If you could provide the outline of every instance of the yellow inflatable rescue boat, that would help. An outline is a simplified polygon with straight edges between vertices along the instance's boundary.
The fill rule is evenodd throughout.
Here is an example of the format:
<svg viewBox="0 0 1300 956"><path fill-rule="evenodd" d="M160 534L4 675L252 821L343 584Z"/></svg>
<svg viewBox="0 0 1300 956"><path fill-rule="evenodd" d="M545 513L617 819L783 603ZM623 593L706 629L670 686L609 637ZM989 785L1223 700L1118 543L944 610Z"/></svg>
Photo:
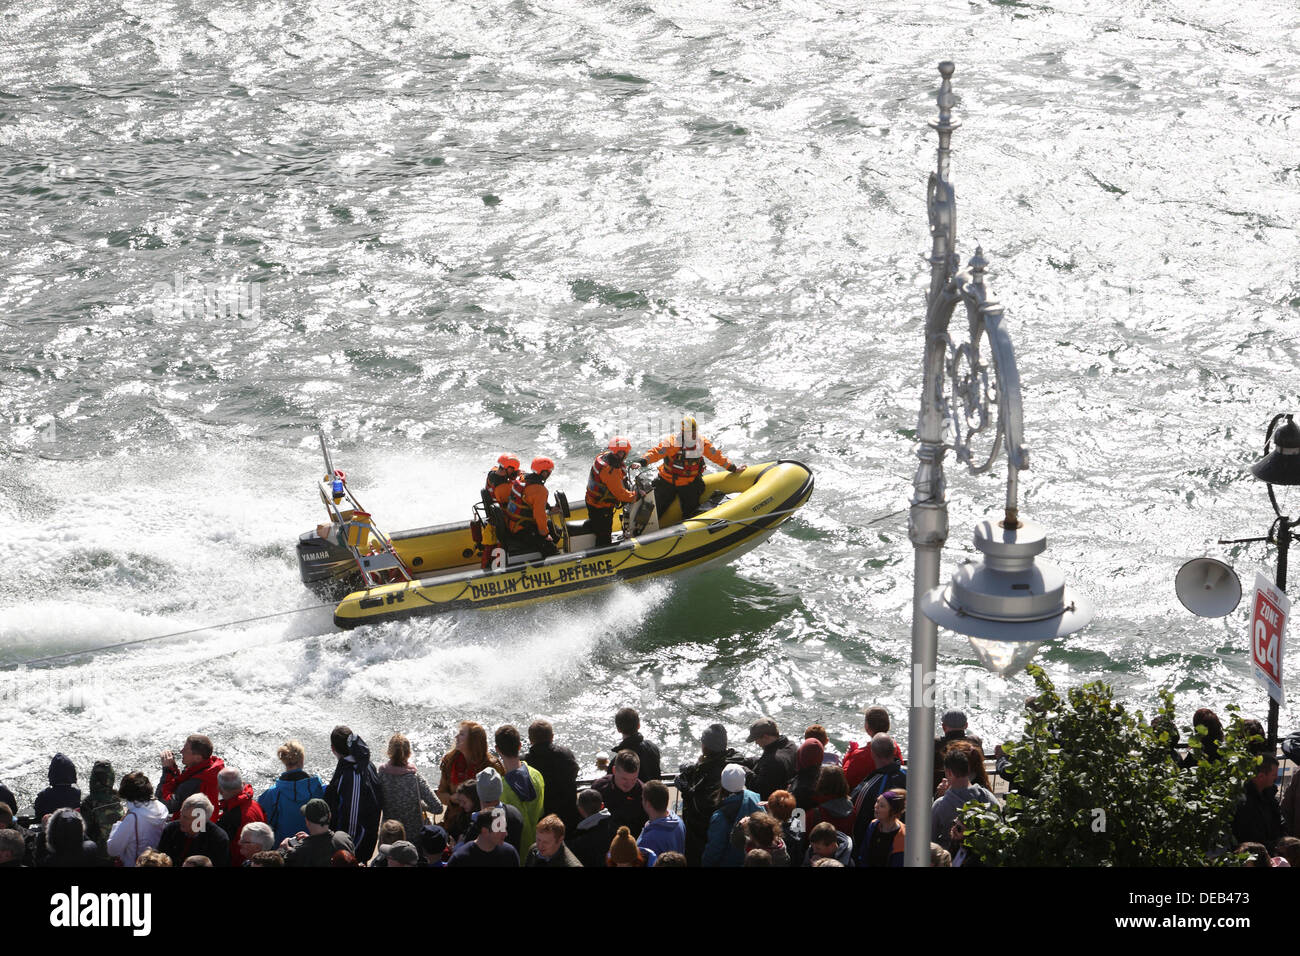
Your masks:
<svg viewBox="0 0 1300 956"><path fill-rule="evenodd" d="M674 501L660 518L656 513L649 468L634 479L646 496L615 513L613 544L595 548L595 536L584 531L585 505L570 509L563 493L556 492L552 531L562 550L553 557L518 552L505 533L504 516L486 491L469 521L384 535L352 495L343 472L335 471L322 434L327 473L318 490L332 521L300 536L298 552L302 581L322 595L338 599L333 621L342 628L460 609L515 606L598 591L619 582L660 576L725 563L760 544L807 502L814 488L811 470L800 462L783 460L751 465L739 473L719 472L705 475L699 514L681 522L679 502Z"/></svg>

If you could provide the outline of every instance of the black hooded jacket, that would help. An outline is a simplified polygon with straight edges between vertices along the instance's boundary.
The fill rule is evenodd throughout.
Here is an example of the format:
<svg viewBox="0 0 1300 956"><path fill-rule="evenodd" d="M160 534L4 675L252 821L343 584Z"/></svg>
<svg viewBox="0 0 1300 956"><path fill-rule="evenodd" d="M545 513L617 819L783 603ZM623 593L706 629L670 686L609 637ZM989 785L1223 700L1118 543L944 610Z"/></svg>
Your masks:
<svg viewBox="0 0 1300 956"><path fill-rule="evenodd" d="M627 736L610 750L611 756L622 750L631 750L637 753L640 761L638 775L638 779L644 782L661 779L661 755L658 747L644 738L641 733L637 732Z"/></svg>
<svg viewBox="0 0 1300 956"><path fill-rule="evenodd" d="M1253 779L1246 782L1233 819L1232 832L1237 842L1259 842L1271 851L1275 843L1283 834L1283 823L1276 794L1276 786L1269 787L1262 793L1256 788Z"/></svg>
<svg viewBox="0 0 1300 956"><path fill-rule="evenodd" d="M331 809L331 827L348 834L356 848L358 860L367 860L374 849L377 838L382 804L382 797L378 775L370 759L370 750L361 738L354 734L349 742L349 753L338 761L334 774L325 791L325 798Z"/></svg>
<svg viewBox="0 0 1300 956"><path fill-rule="evenodd" d="M160 835L157 850L168 855L172 859L174 867L181 867L189 856L206 856L215 868L231 866L230 840L225 831L210 821L198 835L192 836L184 830L180 820L169 822Z"/></svg>
<svg viewBox="0 0 1300 956"><path fill-rule="evenodd" d="M823 765L819 764L814 766L798 770L787 788L795 798L797 807L807 811L817 808L817 802L815 795L817 782Z"/></svg>
<svg viewBox="0 0 1300 956"><path fill-rule="evenodd" d="M40 836L36 853L36 865L42 867L93 867L106 865L106 861L100 859L95 842L86 840L83 823L79 813L75 809L59 808L53 812Z"/></svg>
<svg viewBox="0 0 1300 956"><path fill-rule="evenodd" d="M575 756L567 747L552 745L541 747L533 746L522 758L529 766L539 771L544 779L543 806L543 815L556 814L564 822L566 829L573 830L579 820L576 799L577 792L576 785L579 769Z"/></svg>
<svg viewBox="0 0 1300 956"><path fill-rule="evenodd" d="M681 799L683 823L687 829L703 837L707 837L710 820L719 803L718 798L721 774L725 766L732 763L748 767L752 762L734 749L728 748L721 753L704 755L695 763L682 766L677 778L676 785Z"/></svg>
<svg viewBox="0 0 1300 956"><path fill-rule="evenodd" d="M566 831L565 845L571 850L584 868L604 868L606 864L606 856L615 833L615 829L608 811L602 810L597 814L582 821L572 833Z"/></svg>
<svg viewBox="0 0 1300 956"><path fill-rule="evenodd" d="M52 760L48 777L50 786L38 794L34 806L34 815L39 819L55 810L63 808L74 809L79 808L82 798L81 790L75 786L77 778L75 768L71 760L61 753L57 753Z"/></svg>
<svg viewBox="0 0 1300 956"><path fill-rule="evenodd" d="M785 736L781 734L775 741L763 748L763 753L753 765L752 788L757 792L760 800L766 800L774 790L786 789L795 775L797 762L797 746Z"/></svg>

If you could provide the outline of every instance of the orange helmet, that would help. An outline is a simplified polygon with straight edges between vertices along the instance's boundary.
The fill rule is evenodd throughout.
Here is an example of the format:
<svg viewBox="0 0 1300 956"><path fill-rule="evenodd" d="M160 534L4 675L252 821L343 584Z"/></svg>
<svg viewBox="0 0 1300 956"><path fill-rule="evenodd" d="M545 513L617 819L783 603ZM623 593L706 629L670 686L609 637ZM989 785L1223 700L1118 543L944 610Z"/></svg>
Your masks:
<svg viewBox="0 0 1300 956"><path fill-rule="evenodd" d="M555 470L555 462L549 457L542 456L534 459L531 463L531 472L538 473L545 471L549 472Z"/></svg>
<svg viewBox="0 0 1300 956"><path fill-rule="evenodd" d="M518 470L521 466L520 460L516 455L505 453L498 457L497 461L499 466Z"/></svg>
<svg viewBox="0 0 1300 956"><path fill-rule="evenodd" d="M608 446L608 450L619 454L625 454L631 451L632 446L630 440L624 437L616 436L610 439Z"/></svg>

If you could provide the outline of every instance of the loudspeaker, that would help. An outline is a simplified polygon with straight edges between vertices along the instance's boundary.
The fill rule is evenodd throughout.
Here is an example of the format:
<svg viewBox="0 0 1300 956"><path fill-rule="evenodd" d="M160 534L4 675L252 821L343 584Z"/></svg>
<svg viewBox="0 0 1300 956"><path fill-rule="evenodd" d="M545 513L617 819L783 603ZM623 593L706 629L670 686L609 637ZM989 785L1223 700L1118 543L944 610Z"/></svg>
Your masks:
<svg viewBox="0 0 1300 956"><path fill-rule="evenodd" d="M1206 557L1191 560L1184 564L1176 576L1175 585L1177 595L1181 603L1192 613L1205 617L1223 617L1235 610L1243 594L1239 578L1230 566L1216 559Z"/></svg>

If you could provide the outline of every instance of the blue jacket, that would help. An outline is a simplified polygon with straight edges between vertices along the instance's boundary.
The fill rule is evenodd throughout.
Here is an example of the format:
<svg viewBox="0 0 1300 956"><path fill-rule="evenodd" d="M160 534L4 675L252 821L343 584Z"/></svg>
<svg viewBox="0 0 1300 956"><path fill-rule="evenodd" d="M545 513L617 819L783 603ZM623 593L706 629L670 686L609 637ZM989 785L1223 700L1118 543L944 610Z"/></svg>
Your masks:
<svg viewBox="0 0 1300 956"><path fill-rule="evenodd" d="M284 839L306 830L306 824L301 809L311 798L324 798L324 785L320 778L300 770L284 772L276 781L273 787L263 792L257 799L266 817L266 821L274 831L277 845Z"/></svg>
<svg viewBox="0 0 1300 956"><path fill-rule="evenodd" d="M666 852L685 853L685 825L675 814L670 813L666 818L648 821L637 841L639 847L653 851L657 855Z"/></svg>
<svg viewBox="0 0 1300 956"><path fill-rule="evenodd" d="M702 866L742 867L744 862L744 850L733 848L730 837L732 829L738 821L762 809L758 794L747 789L726 797L710 819L707 841L702 858Z"/></svg>
<svg viewBox="0 0 1300 956"><path fill-rule="evenodd" d="M835 834L837 843L836 848L832 855L837 860L846 867L853 868L855 864L852 857L853 849L853 841L849 836L837 830ZM816 855L810 841L803 860L803 866L811 866Z"/></svg>

